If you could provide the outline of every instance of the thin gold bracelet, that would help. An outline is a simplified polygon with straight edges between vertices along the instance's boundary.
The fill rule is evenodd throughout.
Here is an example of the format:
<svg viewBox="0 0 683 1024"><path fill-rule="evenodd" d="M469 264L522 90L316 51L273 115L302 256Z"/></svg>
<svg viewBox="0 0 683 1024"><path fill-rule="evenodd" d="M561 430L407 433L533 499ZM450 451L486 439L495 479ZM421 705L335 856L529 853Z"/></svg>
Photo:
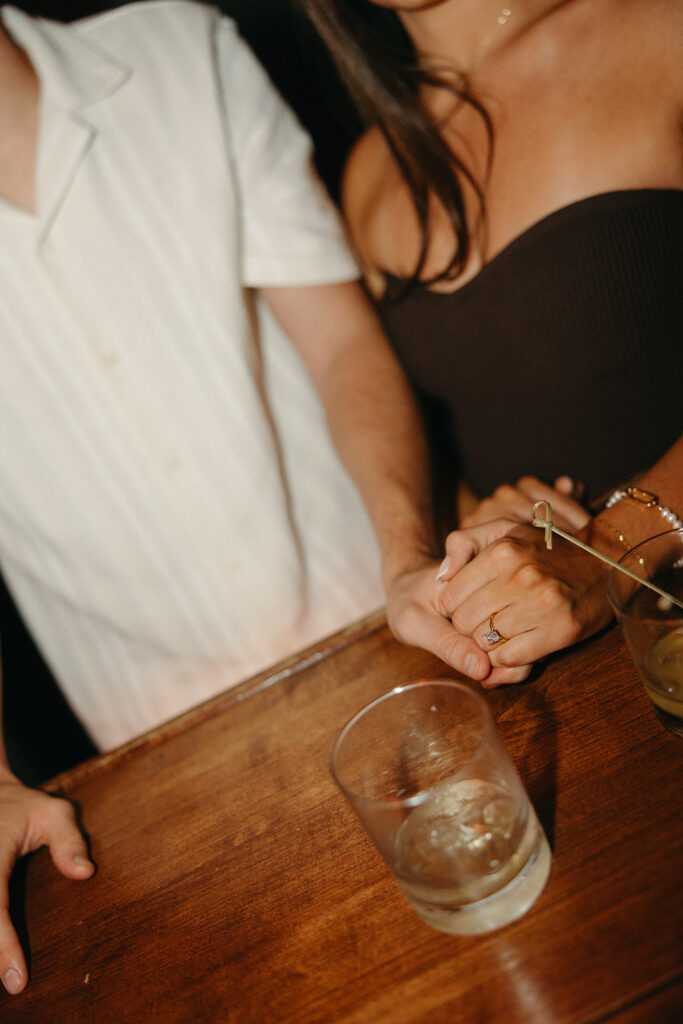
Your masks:
<svg viewBox="0 0 683 1024"><path fill-rule="evenodd" d="M611 531L618 539L627 550L630 550L633 545L629 543L624 534L616 527L607 521L596 517L595 522Z"/></svg>
<svg viewBox="0 0 683 1024"><path fill-rule="evenodd" d="M610 530L618 539L625 548L630 551L633 546L627 539L620 529L605 520L595 516L594 522ZM644 558L641 556L636 559L647 576L649 577Z"/></svg>

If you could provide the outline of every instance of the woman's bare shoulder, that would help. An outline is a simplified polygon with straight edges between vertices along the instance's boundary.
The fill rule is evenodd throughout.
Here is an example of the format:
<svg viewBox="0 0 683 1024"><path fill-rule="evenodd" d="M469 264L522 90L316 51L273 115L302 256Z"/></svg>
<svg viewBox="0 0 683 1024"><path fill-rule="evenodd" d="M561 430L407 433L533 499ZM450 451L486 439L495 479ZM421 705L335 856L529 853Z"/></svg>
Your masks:
<svg viewBox="0 0 683 1024"><path fill-rule="evenodd" d="M345 165L342 186L342 205L352 241L372 286L386 270L399 275L412 265L417 229L417 222L409 192L387 143L380 130L374 126L363 134L352 149Z"/></svg>
<svg viewBox="0 0 683 1024"><path fill-rule="evenodd" d="M372 241L383 218L386 204L386 189L394 180L397 170L384 137L378 128L370 128L357 141L347 158L342 181L342 204L354 242L361 253L366 253L372 249Z"/></svg>

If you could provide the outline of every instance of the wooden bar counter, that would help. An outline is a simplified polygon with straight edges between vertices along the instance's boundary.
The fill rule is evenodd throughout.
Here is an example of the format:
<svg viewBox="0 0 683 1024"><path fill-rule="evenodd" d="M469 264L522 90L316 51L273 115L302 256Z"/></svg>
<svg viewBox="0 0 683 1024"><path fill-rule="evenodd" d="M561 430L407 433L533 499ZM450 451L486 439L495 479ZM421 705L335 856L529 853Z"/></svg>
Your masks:
<svg viewBox="0 0 683 1024"><path fill-rule="evenodd" d="M375 616L234 689L118 751L101 756L54 780L48 789L65 794L78 805L99 871L86 883L60 877L44 849L19 863L12 883L12 911L30 959L31 981L16 998L0 993L1 1024L537 1024L679 1024L683 1019L683 741L665 731L651 709L617 627L538 668L530 682L489 692L487 697L504 741L524 781L554 850L553 868L546 889L526 917L490 935L458 938L433 931L416 917L330 777L328 756L341 727L365 702L400 683L455 675L433 657L394 642L381 617Z"/></svg>

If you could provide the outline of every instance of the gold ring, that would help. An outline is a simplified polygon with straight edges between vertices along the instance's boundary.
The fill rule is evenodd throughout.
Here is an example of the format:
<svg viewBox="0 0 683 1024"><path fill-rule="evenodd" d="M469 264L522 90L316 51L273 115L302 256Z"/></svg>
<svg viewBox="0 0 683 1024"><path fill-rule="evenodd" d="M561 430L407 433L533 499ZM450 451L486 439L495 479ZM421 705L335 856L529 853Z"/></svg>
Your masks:
<svg viewBox="0 0 683 1024"><path fill-rule="evenodd" d="M494 619L493 615L490 615L489 620L489 631L481 636L484 639L489 647L502 643L507 642L507 638L502 635L499 630L496 629L494 625Z"/></svg>

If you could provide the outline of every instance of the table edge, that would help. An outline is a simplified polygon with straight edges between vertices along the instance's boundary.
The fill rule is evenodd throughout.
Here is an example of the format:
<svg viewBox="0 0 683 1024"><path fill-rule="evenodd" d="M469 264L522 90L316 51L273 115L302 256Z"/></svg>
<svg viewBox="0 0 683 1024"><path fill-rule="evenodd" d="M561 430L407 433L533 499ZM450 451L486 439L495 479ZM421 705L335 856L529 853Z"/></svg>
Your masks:
<svg viewBox="0 0 683 1024"><path fill-rule="evenodd" d="M109 751L97 755L55 776L39 787L51 793L63 794L129 758L142 749L155 747L234 705L252 697L324 660L363 637L379 630L386 625L386 608L380 608L336 631L250 677L222 691L213 697L162 723L158 726Z"/></svg>

